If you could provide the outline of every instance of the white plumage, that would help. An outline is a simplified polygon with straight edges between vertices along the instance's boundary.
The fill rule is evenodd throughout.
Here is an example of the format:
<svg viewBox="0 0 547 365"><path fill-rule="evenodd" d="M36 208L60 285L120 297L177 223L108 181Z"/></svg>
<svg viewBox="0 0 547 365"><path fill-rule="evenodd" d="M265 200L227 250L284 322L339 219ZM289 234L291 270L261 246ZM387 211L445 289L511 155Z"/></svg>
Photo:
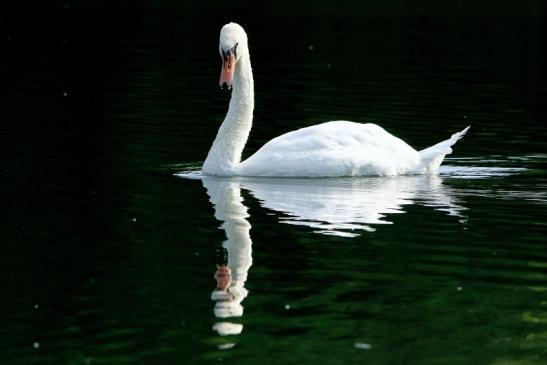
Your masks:
<svg viewBox="0 0 547 365"><path fill-rule="evenodd" d="M451 146L466 133L469 127L458 133L453 134L451 138L419 152L400 139L392 135L379 126L370 123L364 124L346 121L334 121L300 129L280 136L268 142L253 155L241 163L241 155L251 129L254 104L254 86L246 35L242 27L234 23L229 23L222 28L220 39L220 51L224 61L221 76L221 84L234 85L228 112L203 166L203 172L210 175L229 176L308 177L359 176L388 176L408 174L427 174L436 172L445 155L452 152Z"/></svg>

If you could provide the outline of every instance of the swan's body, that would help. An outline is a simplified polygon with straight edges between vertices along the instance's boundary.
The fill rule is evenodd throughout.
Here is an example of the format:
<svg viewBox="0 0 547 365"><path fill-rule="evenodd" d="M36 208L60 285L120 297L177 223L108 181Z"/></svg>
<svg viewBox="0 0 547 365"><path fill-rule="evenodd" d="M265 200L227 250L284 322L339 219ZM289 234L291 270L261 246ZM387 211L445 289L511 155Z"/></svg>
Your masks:
<svg viewBox="0 0 547 365"><path fill-rule="evenodd" d="M220 82L234 87L228 112L203 166L203 173L208 175L231 176L307 177L361 176L372 175L383 176L409 174L424 174L436 172L445 155L452 152L451 146L466 133L469 127L454 135L449 139L419 152L400 139L394 136L375 124L363 124L345 121L333 121L289 132L270 141L245 161L241 162L241 155L251 129L254 105L254 86L246 35L242 27L234 23L229 23L222 28L220 38L220 51L224 61Z"/></svg>

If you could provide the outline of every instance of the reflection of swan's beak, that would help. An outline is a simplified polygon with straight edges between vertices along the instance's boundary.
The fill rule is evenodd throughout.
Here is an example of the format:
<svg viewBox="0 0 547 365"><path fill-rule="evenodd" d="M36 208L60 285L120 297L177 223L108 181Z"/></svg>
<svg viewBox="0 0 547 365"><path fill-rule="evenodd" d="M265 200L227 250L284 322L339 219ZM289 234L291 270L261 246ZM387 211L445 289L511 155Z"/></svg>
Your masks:
<svg viewBox="0 0 547 365"><path fill-rule="evenodd" d="M220 265L222 266L217 266L217 270L215 273L214 278L216 279L217 283L217 289L219 290L223 290L229 287L231 283L232 279L231 271L230 268L225 265Z"/></svg>
<svg viewBox="0 0 547 365"><path fill-rule="evenodd" d="M248 215L246 206L242 202L240 183L232 180L204 177L203 182L215 210L215 218L222 222L221 228L226 232L226 240L222 245L227 251L226 264L218 265L215 272L216 287L211 294L211 298L215 303L214 314L217 319L242 317L244 309L241 303L248 296L248 290L244 287L248 272L252 264L252 242L250 236L251 225L246 219ZM215 323L213 329L221 336L240 334L244 328L242 324L224 321ZM229 349L235 345L231 343L226 343L218 346L222 349ZM231 53L223 54L223 58L227 59Z"/></svg>
<svg viewBox="0 0 547 365"><path fill-rule="evenodd" d="M236 61L234 55L229 54L224 56L223 57L221 72L219 83L220 87L224 88L225 84L229 90L232 86L235 67Z"/></svg>

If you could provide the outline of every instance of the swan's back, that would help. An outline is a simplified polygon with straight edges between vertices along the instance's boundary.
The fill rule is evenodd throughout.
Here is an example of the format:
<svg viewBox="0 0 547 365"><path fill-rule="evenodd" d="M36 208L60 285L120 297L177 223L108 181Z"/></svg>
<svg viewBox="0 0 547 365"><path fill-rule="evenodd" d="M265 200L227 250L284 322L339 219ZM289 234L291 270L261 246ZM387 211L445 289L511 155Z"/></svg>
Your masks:
<svg viewBox="0 0 547 365"><path fill-rule="evenodd" d="M307 176L311 177L324 176L353 176L376 175L381 176L413 173L420 160L419 153L402 140L390 134L380 127L374 124L363 124L345 121L333 121L293 131L280 136L268 142L252 156L240 164L237 171L239 175L254 176Z"/></svg>

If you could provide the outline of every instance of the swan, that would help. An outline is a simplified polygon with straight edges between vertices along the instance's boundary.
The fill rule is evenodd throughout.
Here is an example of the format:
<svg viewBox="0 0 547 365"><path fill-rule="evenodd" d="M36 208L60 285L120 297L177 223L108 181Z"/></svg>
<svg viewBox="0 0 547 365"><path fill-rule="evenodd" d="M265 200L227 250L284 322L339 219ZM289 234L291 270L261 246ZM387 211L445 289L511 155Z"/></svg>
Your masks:
<svg viewBox="0 0 547 365"><path fill-rule="evenodd" d="M469 126L448 139L418 152L402 140L392 135L379 126L371 123L364 124L347 121L332 121L300 129L284 134L269 141L245 161L241 161L241 156L252 126L254 103L254 83L249 51L247 34L241 26L235 23L228 23L221 28L219 43L219 50L222 62L219 86L231 88L232 93L227 114L210 149L202 168L202 174L220 176L284 177L330 177L353 176L389 176L409 174L427 174L436 173L445 155L452 152L451 146L464 136Z"/></svg>

